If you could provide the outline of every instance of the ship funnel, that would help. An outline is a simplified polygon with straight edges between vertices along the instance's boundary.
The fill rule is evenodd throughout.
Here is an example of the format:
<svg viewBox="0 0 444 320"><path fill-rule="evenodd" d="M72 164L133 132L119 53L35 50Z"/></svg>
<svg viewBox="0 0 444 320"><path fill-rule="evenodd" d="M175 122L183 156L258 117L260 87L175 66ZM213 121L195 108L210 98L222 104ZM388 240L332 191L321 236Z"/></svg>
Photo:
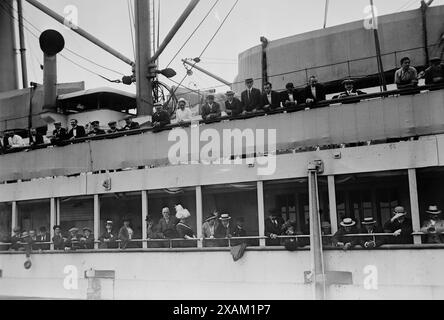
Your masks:
<svg viewBox="0 0 444 320"><path fill-rule="evenodd" d="M43 79L44 91L44 103L43 108L44 110L56 112L57 90L57 54L64 49L65 43L63 36L58 32L54 30L45 30L41 35L39 39L40 47L44 54L44 75Z"/></svg>

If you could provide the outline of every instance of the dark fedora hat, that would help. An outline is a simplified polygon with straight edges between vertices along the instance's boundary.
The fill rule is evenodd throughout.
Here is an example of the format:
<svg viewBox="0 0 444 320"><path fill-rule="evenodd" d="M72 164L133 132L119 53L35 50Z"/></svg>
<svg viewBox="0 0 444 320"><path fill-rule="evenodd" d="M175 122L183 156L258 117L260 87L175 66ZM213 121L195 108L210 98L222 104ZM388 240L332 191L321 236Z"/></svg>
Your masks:
<svg viewBox="0 0 444 320"><path fill-rule="evenodd" d="M344 85L348 83L350 83L354 84L355 82L353 79L349 78L342 81L343 86Z"/></svg>

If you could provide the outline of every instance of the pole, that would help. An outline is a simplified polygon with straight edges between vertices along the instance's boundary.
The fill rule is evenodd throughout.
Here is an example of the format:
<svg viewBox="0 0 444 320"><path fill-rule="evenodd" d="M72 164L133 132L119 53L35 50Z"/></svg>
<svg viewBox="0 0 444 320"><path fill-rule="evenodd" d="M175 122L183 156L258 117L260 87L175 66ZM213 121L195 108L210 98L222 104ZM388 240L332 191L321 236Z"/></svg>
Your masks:
<svg viewBox="0 0 444 320"><path fill-rule="evenodd" d="M152 62L156 61L161 54L162 53L178 31L189 16L200 1L201 0L191 0L189 4L185 10L179 18L176 23L167 35L165 39L162 43L159 48L155 53L152 58L151 61Z"/></svg>
<svg viewBox="0 0 444 320"><path fill-rule="evenodd" d="M196 63L192 63L184 59L183 58L182 62L207 75L224 84L230 87L232 86L232 83L210 72L196 65Z"/></svg>
<svg viewBox="0 0 444 320"><path fill-rule="evenodd" d="M26 55L25 40L24 32L23 19L23 13L22 0L17 0L18 17L19 23L19 30L20 52L21 58L22 76L22 80L23 88L27 88L28 86L27 65Z"/></svg>
<svg viewBox="0 0 444 320"><path fill-rule="evenodd" d="M430 4L425 3L425 1L423 0L421 2L421 8L420 6L422 16L423 34L424 51L425 57L425 64L423 65L428 65L430 57L429 56L428 41L428 37L427 18L427 12L428 6L434 1L430 1Z"/></svg>
<svg viewBox="0 0 444 320"><path fill-rule="evenodd" d="M76 33L113 55L124 62L132 66L134 63L133 61L100 40L91 34L76 25L75 27L71 27L71 30ZM49 8L45 6L36 0L25 0L29 3L35 7L51 17L63 25L68 26L65 20L65 18Z"/></svg>
<svg viewBox="0 0 444 320"><path fill-rule="evenodd" d="M325 30L327 23L328 14L329 4L329 0L326 0L325 8L324 23L323 27Z"/></svg>
<svg viewBox="0 0 444 320"><path fill-rule="evenodd" d="M374 10L374 7L373 0L370 0L371 9L372 13L372 23L375 41L375 43L377 58L378 68L380 80L380 85L382 86L382 90L387 92L387 85L386 83L384 70L382 61L380 45L378 30L377 22Z"/></svg>
<svg viewBox="0 0 444 320"><path fill-rule="evenodd" d="M136 37L136 81L138 116L146 116L154 114L153 113L152 81L148 78L149 66L151 59L151 31L150 8L150 0L135 0Z"/></svg>
<svg viewBox="0 0 444 320"><path fill-rule="evenodd" d="M319 169L319 163L311 163L308 168L309 192L309 203L310 225L310 247L312 266L313 296L315 300L323 300L326 298L325 291L325 274L323 260L323 258L321 228L319 209L318 187L317 180L317 176Z"/></svg>

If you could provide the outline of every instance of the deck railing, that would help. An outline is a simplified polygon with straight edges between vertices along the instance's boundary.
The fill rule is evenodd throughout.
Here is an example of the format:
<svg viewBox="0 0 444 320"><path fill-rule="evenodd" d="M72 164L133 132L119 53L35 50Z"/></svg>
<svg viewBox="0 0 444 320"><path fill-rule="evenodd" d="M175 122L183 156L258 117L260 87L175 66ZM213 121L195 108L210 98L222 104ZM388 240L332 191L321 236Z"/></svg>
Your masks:
<svg viewBox="0 0 444 320"><path fill-rule="evenodd" d="M275 240L298 239L310 239L310 235L281 235L273 239L269 237L263 236L232 237L230 238L204 238L182 239L134 239L129 241L125 241L128 245L129 243L138 244L147 243L147 245L162 244L168 244L167 246L157 247L147 247L150 249L156 248L171 249L190 248L190 244L195 244L194 248L198 247L199 242L203 244L210 243L220 244L222 242L227 244L219 246L208 246L214 248L225 248L240 244L244 242L254 247L258 247L261 245L251 244L251 241L266 240ZM0 242L0 252L21 251L25 251L25 246L32 246L37 248L41 246L55 245L53 242L35 242L31 243L21 242L17 242L16 245L22 246L21 250L3 249L5 247L13 246L13 243L6 243ZM360 234L348 234L344 236L346 237L363 238L371 236L383 238L391 237L395 238L396 237L394 233L366 233ZM116 240L117 241L110 242L94 241L94 244L110 243L118 246L124 241ZM413 232L410 236L417 236L428 235L427 233L417 232ZM132 249L141 249L139 248L122 248L117 247L108 249L119 249L123 250ZM322 239L330 239L335 235L323 235ZM72 244L76 245L80 245L83 243L81 242L72 241ZM68 247L64 250L50 250L53 251L70 251L72 250ZM72 251L93 250L94 249L82 249L79 248ZM328 248L336 247L331 244L324 246ZM103 248L102 248L100 249L95 249L93 251L108 250ZM36 249L31 251L50 251ZM182 244L184 246L175 246L176 243ZM284 246L284 244L282 243L276 246ZM305 246L310 244L307 242ZM388 245L391 243L387 243L384 245ZM409 246L413 244L405 244Z"/></svg>

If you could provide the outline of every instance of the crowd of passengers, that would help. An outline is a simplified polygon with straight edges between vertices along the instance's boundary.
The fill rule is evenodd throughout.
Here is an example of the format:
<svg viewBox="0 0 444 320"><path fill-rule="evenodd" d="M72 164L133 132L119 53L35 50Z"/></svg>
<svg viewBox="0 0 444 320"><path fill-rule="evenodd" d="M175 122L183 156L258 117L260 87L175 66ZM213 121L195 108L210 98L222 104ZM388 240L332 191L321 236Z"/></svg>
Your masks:
<svg viewBox="0 0 444 320"><path fill-rule="evenodd" d="M315 76L311 76L307 87L300 91L296 90L293 83L287 83L285 92L274 91L271 82L264 83L264 92L254 87L254 80L250 78L245 80L246 89L241 94L239 99L233 91L226 92L225 108L227 115L231 117L247 116L283 109L292 109L296 111L309 110L316 107L319 102L326 100L326 89ZM60 122L55 123L55 129L50 140L32 128L30 132L29 147L51 143L55 145L64 143L71 140L108 134L112 134L123 131L140 129L140 124L134 121L132 116L127 116L125 120L125 127L119 128L116 121L109 122L107 131L102 129L99 121L92 121L89 132L74 119L70 121L71 128L67 131ZM419 74L412 65L409 57L403 57L400 62L402 67L395 72L394 82L398 89L416 88L420 79L425 79L425 85L436 85L444 83L444 65L439 57L433 57L430 61L430 67ZM207 95L205 104L201 108L200 113L204 121L216 121L222 117L222 106L215 101L215 95ZM347 79L343 81L344 91L332 98L337 99L356 97L356 99L350 99L341 103L355 103L361 100L357 97L366 93L356 88L354 79ZM171 116L163 107L162 103L156 103L151 125L155 129L160 129L171 124ZM27 147L22 137L9 130L0 141L0 151L6 151L10 149ZM182 98L178 102L178 106L175 116L177 123L182 124L191 122L194 118L186 100Z"/></svg>
<svg viewBox="0 0 444 320"><path fill-rule="evenodd" d="M400 206L394 208L392 217L381 227L373 217L364 218L358 230L356 222L351 218L344 218L340 223L340 228L331 238L331 227L329 222L324 221L321 226L322 240L324 246L340 248L344 250L349 250L359 246L365 249L374 249L386 244L413 244L413 235L412 221L407 217L407 213L404 207ZM0 246L1 250L21 251L38 250L49 250L52 242L55 250L66 250L95 249L95 238L91 229L87 227L83 228L83 234L79 233L79 228L74 227L68 230L69 235L64 235L60 225L55 225L53 229L55 235L51 238L45 227L41 227L38 234L33 230L21 232L19 227L14 228L12 236L1 240L4 244ZM171 213L168 207L162 208L162 216L156 224L151 216L146 217L148 246L150 248L186 247L195 247L197 239L196 234L189 222L191 216L190 212L181 205L176 205L176 214ZM227 247L241 244L254 245L256 239L245 229L245 221L243 217L239 217L233 220L230 214L215 210L204 219L202 227L203 247ZM283 246L290 252L309 245L308 231L304 232L298 231L297 222L290 220L284 222L279 211L272 209L265 222L266 246ZM140 247L134 236L130 218L124 217L122 227L115 234L113 220L106 221L105 230L99 238L99 249L123 249ZM426 211L427 217L419 231L426 237L426 244L444 244L444 221L441 217L442 212L436 205L430 205Z"/></svg>

